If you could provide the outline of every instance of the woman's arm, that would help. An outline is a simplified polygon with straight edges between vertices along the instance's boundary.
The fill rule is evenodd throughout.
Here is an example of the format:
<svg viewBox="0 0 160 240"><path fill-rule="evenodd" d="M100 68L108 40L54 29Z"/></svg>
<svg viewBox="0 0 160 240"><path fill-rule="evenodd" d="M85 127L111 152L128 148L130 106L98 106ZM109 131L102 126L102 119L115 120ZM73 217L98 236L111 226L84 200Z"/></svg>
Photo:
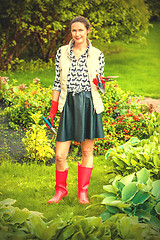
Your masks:
<svg viewBox="0 0 160 240"><path fill-rule="evenodd" d="M58 102L59 101L60 91L56 90L53 90L52 95L52 100Z"/></svg>

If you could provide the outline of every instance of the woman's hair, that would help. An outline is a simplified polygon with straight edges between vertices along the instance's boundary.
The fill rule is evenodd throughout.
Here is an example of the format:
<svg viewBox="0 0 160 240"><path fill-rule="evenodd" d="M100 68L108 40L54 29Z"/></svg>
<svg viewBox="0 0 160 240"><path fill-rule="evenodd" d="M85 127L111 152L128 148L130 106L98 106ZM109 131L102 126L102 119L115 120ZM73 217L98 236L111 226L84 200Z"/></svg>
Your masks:
<svg viewBox="0 0 160 240"><path fill-rule="evenodd" d="M71 25L76 22L80 22L83 23L87 30L90 30L91 28L91 26L89 22L85 17L81 16L79 16L75 17L71 22Z"/></svg>

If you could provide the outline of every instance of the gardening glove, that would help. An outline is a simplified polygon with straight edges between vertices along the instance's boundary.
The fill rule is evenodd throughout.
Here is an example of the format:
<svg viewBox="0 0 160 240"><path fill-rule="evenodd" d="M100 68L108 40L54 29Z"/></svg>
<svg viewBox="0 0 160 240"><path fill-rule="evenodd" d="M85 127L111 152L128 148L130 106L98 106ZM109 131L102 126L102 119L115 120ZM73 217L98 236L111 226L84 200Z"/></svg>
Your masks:
<svg viewBox="0 0 160 240"><path fill-rule="evenodd" d="M102 76L96 75L96 78L93 79L93 83L100 89L102 93L105 93L105 81L104 81Z"/></svg>
<svg viewBox="0 0 160 240"><path fill-rule="evenodd" d="M48 121L50 117L52 127L54 125L53 121L58 110L58 105L59 103L53 100L52 100L50 112L49 116L47 118ZM46 125L50 130L50 128L46 123Z"/></svg>

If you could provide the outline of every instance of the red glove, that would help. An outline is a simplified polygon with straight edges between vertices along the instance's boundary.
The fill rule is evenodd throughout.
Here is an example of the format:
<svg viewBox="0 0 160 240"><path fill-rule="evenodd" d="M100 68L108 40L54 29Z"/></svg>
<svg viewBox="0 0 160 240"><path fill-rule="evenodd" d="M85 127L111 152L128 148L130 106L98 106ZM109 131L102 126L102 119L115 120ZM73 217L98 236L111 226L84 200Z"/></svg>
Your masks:
<svg viewBox="0 0 160 240"><path fill-rule="evenodd" d="M50 112L49 116L47 117L47 121L50 117L51 121L51 125L53 126L54 125L53 121L58 110L58 105L59 103L53 100L52 100ZM50 130L50 128L46 123L46 125Z"/></svg>
<svg viewBox="0 0 160 240"><path fill-rule="evenodd" d="M99 82L97 77L93 79L93 83L97 86ZM105 89L105 81L104 81L102 76L98 76L100 79Z"/></svg>

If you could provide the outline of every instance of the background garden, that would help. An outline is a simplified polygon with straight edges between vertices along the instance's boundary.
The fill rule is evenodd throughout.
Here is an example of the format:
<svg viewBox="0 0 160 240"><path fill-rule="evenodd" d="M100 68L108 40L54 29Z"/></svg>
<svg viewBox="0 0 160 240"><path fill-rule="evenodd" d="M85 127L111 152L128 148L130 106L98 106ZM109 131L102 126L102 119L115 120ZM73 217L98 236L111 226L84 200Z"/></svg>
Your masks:
<svg viewBox="0 0 160 240"><path fill-rule="evenodd" d="M140 104L139 100L144 97L160 98L160 85L159 76L160 50L159 45L160 41L159 2L155 0L141 1L98 0L77 2L73 0L67 1L28 0L22 1L9 0L1 4L0 47L0 101L1 107L0 112L1 118L0 159L1 157L0 174L1 185L0 190L0 239L7 239L139 239L160 239L160 114L154 111L148 105ZM105 108L103 119L105 134L104 141L97 139L94 148L94 167L88 194L92 203L88 207L78 204L78 189L77 178L78 162L81 158L79 144L73 141L68 158L69 171L68 182L69 197L64 199L58 204L48 205L47 201L53 196L55 183L54 165L55 149L55 137L45 126L41 116L48 116L50 109L52 89L55 71L55 54L58 47L70 40L69 21L76 15L83 15L88 18L92 25L92 32L90 36L93 45L103 51L105 55L105 76L112 75L119 75L118 81L107 83L106 92L102 97ZM55 126L58 127L59 115L57 113Z"/></svg>

